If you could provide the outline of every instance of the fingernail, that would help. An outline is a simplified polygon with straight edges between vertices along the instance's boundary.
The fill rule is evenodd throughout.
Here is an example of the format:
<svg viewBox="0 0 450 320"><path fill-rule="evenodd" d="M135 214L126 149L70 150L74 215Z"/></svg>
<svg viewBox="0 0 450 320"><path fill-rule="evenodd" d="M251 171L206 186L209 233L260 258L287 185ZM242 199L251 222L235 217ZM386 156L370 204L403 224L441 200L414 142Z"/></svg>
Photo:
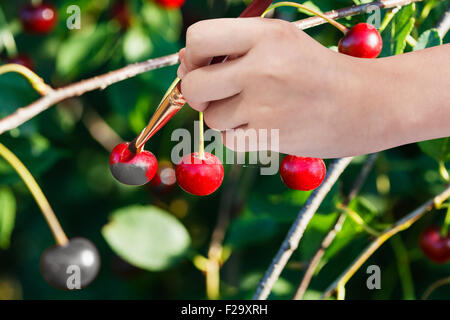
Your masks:
<svg viewBox="0 0 450 320"><path fill-rule="evenodd" d="M177 73L178 77L181 79L184 77L187 72L186 73L186 68L183 62L179 67Z"/></svg>

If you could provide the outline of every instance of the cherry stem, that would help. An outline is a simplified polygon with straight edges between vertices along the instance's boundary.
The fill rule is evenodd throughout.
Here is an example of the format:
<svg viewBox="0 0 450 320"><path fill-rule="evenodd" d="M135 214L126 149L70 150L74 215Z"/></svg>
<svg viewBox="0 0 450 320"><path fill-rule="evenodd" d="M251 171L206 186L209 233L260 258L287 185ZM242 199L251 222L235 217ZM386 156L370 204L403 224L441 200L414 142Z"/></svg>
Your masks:
<svg viewBox="0 0 450 320"><path fill-rule="evenodd" d="M198 151L199 159L203 160L205 158L204 155L204 129L203 112L199 112L199 147Z"/></svg>
<svg viewBox="0 0 450 320"><path fill-rule="evenodd" d="M0 67L0 75L11 72L14 72L19 74L26 78L37 92L42 95L46 95L48 93L53 90L52 88L43 81L43 79L29 69L21 65L17 64L7 64Z"/></svg>
<svg viewBox="0 0 450 320"><path fill-rule="evenodd" d="M446 237L448 234L450 226L450 205L447 209L447 212L445 218L444 223L441 230L441 235L444 237Z"/></svg>
<svg viewBox="0 0 450 320"><path fill-rule="evenodd" d="M0 143L0 154L13 168L18 174L26 185L36 201L42 212L52 232L57 244L60 246L65 246L69 241L61 226L48 201L35 179L24 165L7 147Z"/></svg>
<svg viewBox="0 0 450 320"><path fill-rule="evenodd" d="M439 171L442 178L445 182L450 182L450 177L449 173L446 168L445 165L444 161L439 161Z"/></svg>
<svg viewBox="0 0 450 320"><path fill-rule="evenodd" d="M13 57L17 55L17 47L15 42L14 37L10 30L4 13L1 7L0 8L0 41L4 44L8 57Z"/></svg>
<svg viewBox="0 0 450 320"><path fill-rule="evenodd" d="M347 33L349 29L343 25L339 23L334 20L329 18L325 15L319 12L304 5L298 3L290 2L279 2L269 7L262 15L263 19L267 14L267 13L276 8L281 7L295 7L311 13L316 16L318 16L325 20L345 34Z"/></svg>

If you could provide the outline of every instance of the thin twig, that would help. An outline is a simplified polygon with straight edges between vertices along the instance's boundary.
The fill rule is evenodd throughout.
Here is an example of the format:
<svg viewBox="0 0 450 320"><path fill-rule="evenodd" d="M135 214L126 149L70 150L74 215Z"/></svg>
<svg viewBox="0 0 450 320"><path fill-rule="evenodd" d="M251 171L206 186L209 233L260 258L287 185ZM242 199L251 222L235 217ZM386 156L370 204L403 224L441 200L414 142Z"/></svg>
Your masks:
<svg viewBox="0 0 450 320"><path fill-rule="evenodd" d="M428 300L429 296L438 288L444 285L450 284L450 277L448 277L438 280L430 285L426 290L423 295L421 299L424 300Z"/></svg>
<svg viewBox="0 0 450 320"><path fill-rule="evenodd" d="M450 28L450 5L449 5L446 10L443 14L439 20L436 25L436 28L441 38L444 38L445 34L446 35Z"/></svg>
<svg viewBox="0 0 450 320"><path fill-rule="evenodd" d="M325 237L309 264L303 278L297 291L292 299L299 300L303 299L304 294L306 291L317 267L326 251L340 231L346 219L347 215L344 213L338 217L328 233ZM369 156L360 173L353 185L347 196L342 203L345 207L352 201L359 192L371 169L378 155L377 153L376 153Z"/></svg>
<svg viewBox="0 0 450 320"><path fill-rule="evenodd" d="M314 274L316 269L320 262L326 250L331 244L334 240L337 235L341 230L344 223L347 217L345 213L339 215L336 221L328 233L323 240L319 248L311 260L299 286L297 291L293 298L295 300L302 300Z"/></svg>
<svg viewBox="0 0 450 320"><path fill-rule="evenodd" d="M207 295L209 299L218 299L220 291L220 268L222 260L223 243L226 231L228 229L233 203L233 199L242 169L242 166L238 165L233 165L229 174L227 183L221 196L221 199L219 205L219 211L216 225L212 234L210 245L208 252L208 261L206 265L206 279Z"/></svg>
<svg viewBox="0 0 450 320"><path fill-rule="evenodd" d="M44 111L53 105L69 98L79 96L87 92L99 89L104 89L113 84L131 78L148 71L172 65L178 63L178 53L166 56L148 60L140 63L132 64L117 70L110 72L106 74L85 80L57 89L51 91L46 95L25 107L17 109L14 113L0 120L0 134L17 127Z"/></svg>
<svg viewBox="0 0 450 320"><path fill-rule="evenodd" d="M7 147L0 143L0 156L4 158L13 168L23 181L36 201L55 239L56 243L60 246L65 246L69 241L50 204L33 176L21 161Z"/></svg>
<svg viewBox="0 0 450 320"><path fill-rule="evenodd" d="M348 281L372 254L386 241L399 232L408 228L428 212L442 203L447 199L450 198L450 187L447 187L443 192L428 201L395 223L393 227L384 232L371 243L349 267L349 268L342 273L327 289L323 295L323 299L329 297L336 289L344 291L345 285ZM343 297L343 294L337 296Z"/></svg>
<svg viewBox="0 0 450 320"><path fill-rule="evenodd" d="M0 75L11 72L17 73L21 75L27 79L32 86L39 94L44 95L48 94L53 89L44 82L42 78L41 78L31 70L24 66L17 64L7 64L0 67Z"/></svg>
<svg viewBox="0 0 450 320"><path fill-rule="evenodd" d="M384 9L393 8L407 5L414 2L419 2L424 0L382 0L378 1L375 1L368 3L335 10L330 11L325 13L325 17L333 19L338 19L351 16L369 12L375 8ZM311 17L293 23L302 30L306 29L323 24L327 21L319 17Z"/></svg>
<svg viewBox="0 0 450 320"><path fill-rule="evenodd" d="M103 75L92 78L82 81L54 90L31 104L22 108L18 109L10 115L0 120L0 134L17 127L49 108L53 105L71 97L79 96L87 92L99 89L104 89L109 86L120 81L127 79L148 71L179 63L178 54L173 54L130 65ZM386 9L405 5L424 0L381 0L361 5L329 11L323 14L328 18L337 19L364 13L373 8L380 8ZM306 29L326 23L326 20L319 17L312 17L294 22L297 27L301 29Z"/></svg>
<svg viewBox="0 0 450 320"><path fill-rule="evenodd" d="M86 127L93 138L108 151L112 151L114 147L123 141L123 140L106 122L96 111L91 108L85 108L83 114L83 122Z"/></svg>
<svg viewBox="0 0 450 320"><path fill-rule="evenodd" d="M348 157L335 160L330 166L326 177L322 184L315 190L311 194L308 200L297 216L280 248L265 274L263 278L260 282L253 297L256 300L262 300L268 297L273 286L277 280L292 254L298 246L299 243L308 224L324 199L347 166L348 166L353 159L353 157Z"/></svg>
<svg viewBox="0 0 450 320"><path fill-rule="evenodd" d="M352 221L358 225L367 233L372 236L378 236L380 233L376 230L368 225L364 220L358 213L347 206L345 206L341 204L337 206L337 210L338 209L347 214L347 215Z"/></svg>

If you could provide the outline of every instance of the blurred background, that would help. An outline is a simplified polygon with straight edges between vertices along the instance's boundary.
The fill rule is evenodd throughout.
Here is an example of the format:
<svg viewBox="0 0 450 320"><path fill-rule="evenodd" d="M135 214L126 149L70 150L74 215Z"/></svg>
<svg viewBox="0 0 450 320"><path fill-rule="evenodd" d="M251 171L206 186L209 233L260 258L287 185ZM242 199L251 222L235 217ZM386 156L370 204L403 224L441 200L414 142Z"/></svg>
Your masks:
<svg viewBox="0 0 450 320"><path fill-rule="evenodd" d="M20 158L38 181L69 237L82 236L91 239L101 252L102 266L98 279L81 292L61 292L47 285L39 273L39 259L43 251L55 242L35 202L18 176L6 162L0 159L0 299L203 299L208 298L249 299L278 249L291 223L310 193L287 189L278 176L260 176L258 165L238 166L225 165L225 181L221 188L211 196L201 198L188 195L176 185L170 160L171 149L177 143L170 140L173 129L181 127L191 130L198 114L185 107L145 147L157 156L160 164L159 176L146 186L135 188L123 186L112 178L108 165L109 151L119 141L132 139L142 130L176 73L177 66L153 71L61 103L21 126L0 136L0 140ZM50 85L57 87L117 69L128 64L177 52L183 46L186 27L200 20L221 17L237 17L250 1L234 0L206 0L166 1L138 0L50 1L58 10L58 22L53 31L43 35L30 34L22 30L18 12L28 1L0 1L0 28L13 36L15 45L0 42L0 53L3 63L19 55ZM373 228L381 230L442 190L444 183L439 174L438 162L414 144L380 153L361 192L349 205ZM356 274L347 286L347 299L419 299L433 283L450 275L450 264L438 265L427 259L418 246L419 236L426 226L443 224L445 211L437 209L383 245ZM357 157L330 193L309 225L299 248L294 254L271 294L270 299L291 299L296 290L308 262L339 213L336 207L351 187L367 157ZM315 299L349 265L372 239L362 227L347 219L340 233L325 255L305 297ZM39 98L25 80L16 74L0 75L0 118ZM220 255L220 296L207 295L205 261L219 215L230 218ZM411 35L415 38L436 24L449 1L431 1L415 3L414 15L416 23ZM325 46L334 48L342 34L331 25L323 25L305 31ZM358 0L312 0L305 3L324 12L365 2ZM378 264L382 272L382 290L367 291L365 267L370 264ZM67 7L74 4L81 8L81 30L70 30L66 27ZM276 9L275 17L292 21L308 17L292 8ZM450 284L434 290L429 299L450 299ZM366 14L340 20L349 27L368 18Z"/></svg>

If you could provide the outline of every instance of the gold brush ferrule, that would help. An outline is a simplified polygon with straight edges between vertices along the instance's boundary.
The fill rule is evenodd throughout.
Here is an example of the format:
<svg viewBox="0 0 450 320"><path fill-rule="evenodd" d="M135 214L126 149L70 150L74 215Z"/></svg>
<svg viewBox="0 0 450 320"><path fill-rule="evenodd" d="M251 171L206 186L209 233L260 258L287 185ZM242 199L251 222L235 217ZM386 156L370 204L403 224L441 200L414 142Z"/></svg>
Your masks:
<svg viewBox="0 0 450 320"><path fill-rule="evenodd" d="M155 112L149 121L148 125L144 129L137 138L135 144L137 150L141 150L147 141L169 121L184 105L186 102L181 93L179 87L180 79L177 77L171 85L167 91Z"/></svg>

